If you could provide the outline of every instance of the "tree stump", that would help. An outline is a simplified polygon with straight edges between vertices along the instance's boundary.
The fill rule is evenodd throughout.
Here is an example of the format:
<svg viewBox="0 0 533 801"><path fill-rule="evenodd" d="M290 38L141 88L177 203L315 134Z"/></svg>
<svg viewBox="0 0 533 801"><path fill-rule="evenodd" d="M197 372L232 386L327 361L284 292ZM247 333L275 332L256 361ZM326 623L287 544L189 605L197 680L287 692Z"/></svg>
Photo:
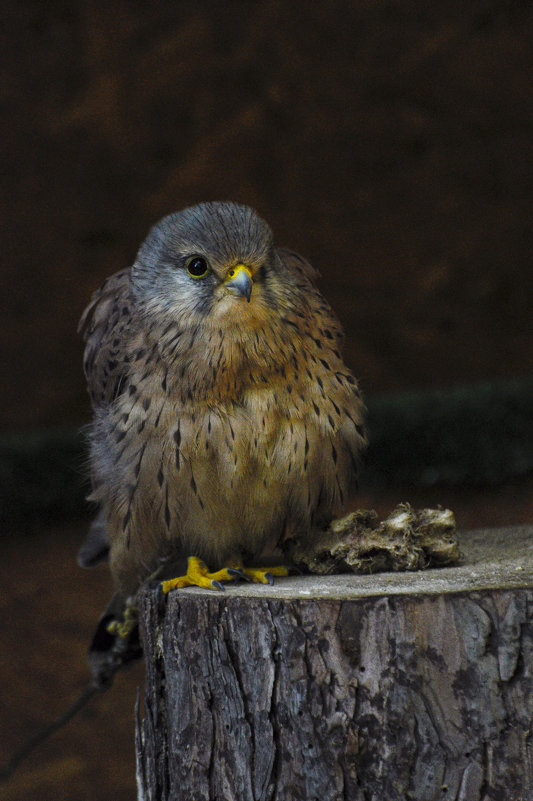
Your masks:
<svg viewBox="0 0 533 801"><path fill-rule="evenodd" d="M475 801L533 801L533 629L533 526L464 533L459 537L464 559L459 566L409 573L367 575L303 576L276 581L275 586L239 585L220 593L190 588L170 593L163 609L155 591L145 590L139 600L142 636L146 658L146 685L143 720L137 720L138 797L144 801Z"/></svg>

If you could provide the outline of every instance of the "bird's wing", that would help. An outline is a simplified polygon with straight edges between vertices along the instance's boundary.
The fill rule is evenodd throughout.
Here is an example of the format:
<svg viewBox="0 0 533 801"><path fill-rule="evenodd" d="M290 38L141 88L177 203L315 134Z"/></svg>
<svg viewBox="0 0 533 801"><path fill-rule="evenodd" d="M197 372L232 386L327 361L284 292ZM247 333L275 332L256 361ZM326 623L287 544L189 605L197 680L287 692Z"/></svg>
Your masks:
<svg viewBox="0 0 533 801"><path fill-rule="evenodd" d="M110 403L120 394L121 386L128 371L129 350L128 345L132 332L132 303L130 287L130 269L128 268L109 277L93 295L80 320L78 331L82 333L86 344L84 355L84 369L92 404L94 408Z"/></svg>
<svg viewBox="0 0 533 801"><path fill-rule="evenodd" d="M109 547L107 532L106 517L105 510L101 509L91 525L87 535L82 545L78 551L77 558L78 564L82 567L86 568L93 567L104 561L108 561Z"/></svg>
<svg viewBox="0 0 533 801"><path fill-rule="evenodd" d="M315 285L320 276L320 272L305 259L294 251L284 248L277 248L276 252L286 266L295 273L308 279Z"/></svg>
<svg viewBox="0 0 533 801"><path fill-rule="evenodd" d="M294 251L283 248L277 248L277 254L287 268L296 276L301 288L305 288L312 312L321 321L317 331L319 335L335 341L337 347L341 352L344 342L344 335L341 324L332 308L317 287L317 281L321 276L320 272L305 259Z"/></svg>

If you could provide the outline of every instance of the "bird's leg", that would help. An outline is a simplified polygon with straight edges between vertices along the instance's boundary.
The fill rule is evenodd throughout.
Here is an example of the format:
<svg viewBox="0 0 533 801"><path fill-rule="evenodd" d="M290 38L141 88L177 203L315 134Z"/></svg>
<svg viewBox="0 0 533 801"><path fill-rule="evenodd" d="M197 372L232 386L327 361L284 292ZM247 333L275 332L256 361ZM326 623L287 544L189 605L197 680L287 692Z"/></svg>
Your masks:
<svg viewBox="0 0 533 801"><path fill-rule="evenodd" d="M203 588L223 590L224 588L221 582L226 581L233 581L236 577L230 573L228 569L224 568L216 572L210 573L206 564L197 557L189 556L187 563L187 574L173 579L163 581L161 585L163 593L168 593L171 589L181 588L189 586L195 586Z"/></svg>
<svg viewBox="0 0 533 801"><path fill-rule="evenodd" d="M222 582L233 581L241 579L259 583L272 584L275 576L289 576L289 569L283 566L278 566L263 568L245 568L240 560L231 560L229 564L216 572L209 572L207 565L198 558L192 556L188 558L186 575L161 582L161 587L164 595L173 589L194 586L211 589L224 590Z"/></svg>

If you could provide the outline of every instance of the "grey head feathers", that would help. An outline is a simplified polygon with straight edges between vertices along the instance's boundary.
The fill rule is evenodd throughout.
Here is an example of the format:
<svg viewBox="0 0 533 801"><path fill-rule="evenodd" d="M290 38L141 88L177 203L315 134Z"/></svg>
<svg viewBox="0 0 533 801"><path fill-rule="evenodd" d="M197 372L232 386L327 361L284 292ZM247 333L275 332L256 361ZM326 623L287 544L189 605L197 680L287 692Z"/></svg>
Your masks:
<svg viewBox="0 0 533 801"><path fill-rule="evenodd" d="M139 251L136 264L146 269L168 264L175 266L180 259L184 261L190 256L199 254L207 258L213 270L222 270L237 261L254 264L263 262L269 255L272 249L272 233L267 223L260 218L252 208L230 202L206 202L166 216L152 228Z"/></svg>

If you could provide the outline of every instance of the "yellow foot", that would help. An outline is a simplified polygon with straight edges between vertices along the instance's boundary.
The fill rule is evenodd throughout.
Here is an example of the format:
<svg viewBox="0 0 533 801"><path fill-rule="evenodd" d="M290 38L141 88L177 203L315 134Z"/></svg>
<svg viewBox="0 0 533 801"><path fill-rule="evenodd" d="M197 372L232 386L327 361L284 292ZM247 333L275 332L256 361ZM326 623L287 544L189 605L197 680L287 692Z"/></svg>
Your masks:
<svg viewBox="0 0 533 801"><path fill-rule="evenodd" d="M289 572L288 568L284 566L272 566L274 567L256 568L246 568L242 567L233 569L228 567L229 572L234 572L236 577L243 577L255 583L273 584L274 580L274 576L288 576Z"/></svg>
<svg viewBox="0 0 533 801"><path fill-rule="evenodd" d="M194 586L211 589L224 590L222 582L233 581L240 579L272 585L274 576L286 576L290 573L286 567L280 566L265 568L245 568L240 565L233 565L225 567L218 571L210 573L205 563L198 558L192 556L188 558L186 575L161 582L162 591L166 594L173 589Z"/></svg>
<svg viewBox="0 0 533 801"><path fill-rule="evenodd" d="M188 559L186 575L168 580L162 582L162 589L165 594L171 590L177 588L181 588L189 586L196 586L204 588L223 590L222 581L232 581L236 578L226 568L210 574L206 565L203 561L196 557L191 556Z"/></svg>

